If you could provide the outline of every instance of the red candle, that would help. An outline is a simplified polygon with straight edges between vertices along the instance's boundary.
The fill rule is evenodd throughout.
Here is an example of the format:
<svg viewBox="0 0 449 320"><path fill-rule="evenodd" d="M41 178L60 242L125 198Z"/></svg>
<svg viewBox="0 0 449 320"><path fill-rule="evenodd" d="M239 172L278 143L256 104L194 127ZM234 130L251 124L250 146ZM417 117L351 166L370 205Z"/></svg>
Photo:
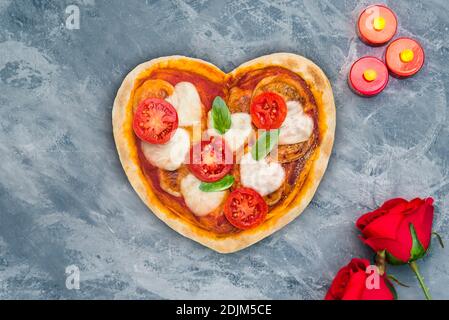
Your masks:
<svg viewBox="0 0 449 320"><path fill-rule="evenodd" d="M385 64L379 59L375 57L368 56L359 59L352 65L348 79L349 86L359 95L368 97L379 94L387 85L389 78L388 70Z"/></svg>
<svg viewBox="0 0 449 320"><path fill-rule="evenodd" d="M397 18L393 11L384 5L372 5L363 10L359 17L357 25L357 29L360 39L367 44L373 46L379 46L384 44L391 40L397 31Z"/></svg>
<svg viewBox="0 0 449 320"><path fill-rule="evenodd" d="M415 40L408 38L398 38L391 43L387 48L385 54L385 60L388 68L393 75L400 78L409 77L420 71L424 63L425 57L424 51L421 45Z"/></svg>

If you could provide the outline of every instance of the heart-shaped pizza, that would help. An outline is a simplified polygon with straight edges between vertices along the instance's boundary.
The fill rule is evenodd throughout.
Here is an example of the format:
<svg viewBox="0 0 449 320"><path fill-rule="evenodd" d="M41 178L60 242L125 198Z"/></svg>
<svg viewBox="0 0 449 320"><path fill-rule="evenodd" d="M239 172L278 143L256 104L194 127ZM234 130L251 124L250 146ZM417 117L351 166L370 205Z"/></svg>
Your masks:
<svg viewBox="0 0 449 320"><path fill-rule="evenodd" d="M225 253L234 252L251 245L283 227L297 217L310 202L326 169L333 143L335 128L335 108L331 86L323 71L311 61L295 54L278 53L257 58L244 64L227 74L215 66L202 60L179 56L163 57L141 64L128 74L118 92L112 112L114 137L122 165L134 189L154 214L179 233L219 252Z"/></svg>

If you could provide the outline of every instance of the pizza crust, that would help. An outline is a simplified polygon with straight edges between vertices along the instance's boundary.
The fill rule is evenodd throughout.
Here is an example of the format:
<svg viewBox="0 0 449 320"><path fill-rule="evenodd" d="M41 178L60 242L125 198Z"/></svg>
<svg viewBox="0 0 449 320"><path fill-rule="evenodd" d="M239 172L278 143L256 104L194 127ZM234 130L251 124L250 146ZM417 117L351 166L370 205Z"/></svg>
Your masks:
<svg viewBox="0 0 449 320"><path fill-rule="evenodd" d="M323 71L311 61L301 56L289 53L276 53L248 61L227 74L215 66L202 60L179 56L172 56L155 59L138 66L128 74L119 89L115 99L112 114L113 133L121 163L130 182L137 194L156 216L177 232L214 250L221 253L232 253L252 245L282 228L300 215L312 199L324 174L331 154L334 138L336 122L336 114L334 100L331 85ZM253 229L227 235L219 235L203 229L180 217L169 209L157 198L139 165L136 143L132 128L132 100L136 84L146 78L153 70L161 68L171 68L199 73L216 82L223 82L230 77L269 66L280 66L295 72L305 80L314 95L318 110L318 122L320 133L320 143L314 152L313 159L310 159L310 170L304 183L298 192L294 193L294 198L286 206L275 208L272 217L259 226Z"/></svg>

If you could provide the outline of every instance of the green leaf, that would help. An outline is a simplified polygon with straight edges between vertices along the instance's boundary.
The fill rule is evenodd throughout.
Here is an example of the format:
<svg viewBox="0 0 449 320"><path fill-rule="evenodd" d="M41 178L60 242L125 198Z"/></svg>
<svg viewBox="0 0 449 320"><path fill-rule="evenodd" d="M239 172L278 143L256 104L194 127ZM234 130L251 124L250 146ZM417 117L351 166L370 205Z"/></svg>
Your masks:
<svg viewBox="0 0 449 320"><path fill-rule="evenodd" d="M439 243L442 248L444 248L444 244L441 236L436 232L432 232L432 234L436 236Z"/></svg>
<svg viewBox="0 0 449 320"><path fill-rule="evenodd" d="M279 138L279 129L275 129L277 130L272 130L263 132L252 148L251 152L253 159L257 161L264 158L271 152L275 145L277 145Z"/></svg>
<svg viewBox="0 0 449 320"><path fill-rule="evenodd" d="M419 259L425 255L426 251L420 242L417 236L416 231L412 223L411 222L409 226L410 228L410 232L412 239L412 249L411 247L409 262ZM388 262L392 265L401 265L406 263L395 257L390 253L387 251L385 251L386 257Z"/></svg>
<svg viewBox="0 0 449 320"><path fill-rule="evenodd" d="M235 178L231 175L227 175L218 181L209 183L207 182L202 182L199 187L200 190L204 192L216 192L225 190L229 188L234 184Z"/></svg>
<svg viewBox="0 0 449 320"><path fill-rule="evenodd" d="M386 250L385 251L386 258L389 264L394 265L402 265L407 263L397 258L390 253Z"/></svg>
<svg viewBox="0 0 449 320"><path fill-rule="evenodd" d="M403 283L394 276L390 274L389 273L388 278L396 283L401 286L409 288L409 286Z"/></svg>
<svg viewBox="0 0 449 320"><path fill-rule="evenodd" d="M388 281L385 281L386 285L391 292L393 296L394 300L398 300L398 295L396 290L392 283Z"/></svg>
<svg viewBox="0 0 449 320"><path fill-rule="evenodd" d="M426 254L426 251L420 242L417 236L416 231L412 223L410 223L410 230L412 238L412 248L410 254L410 260L408 261L413 261L418 259L422 257Z"/></svg>
<svg viewBox="0 0 449 320"><path fill-rule="evenodd" d="M221 134L224 134L231 126L231 114L224 100L218 95L213 101L212 110L212 124L215 130Z"/></svg>

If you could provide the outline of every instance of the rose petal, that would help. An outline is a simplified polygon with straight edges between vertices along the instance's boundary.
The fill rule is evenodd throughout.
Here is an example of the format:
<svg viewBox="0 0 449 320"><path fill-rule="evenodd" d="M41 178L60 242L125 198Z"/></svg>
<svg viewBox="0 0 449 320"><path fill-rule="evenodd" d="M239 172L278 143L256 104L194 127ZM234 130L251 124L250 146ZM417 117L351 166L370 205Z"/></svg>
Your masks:
<svg viewBox="0 0 449 320"><path fill-rule="evenodd" d="M424 205L424 201L423 200L419 198L414 198L416 199L413 199L408 203L406 208L403 212L404 215L412 214L423 205Z"/></svg>
<svg viewBox="0 0 449 320"><path fill-rule="evenodd" d="M377 209L377 210L370 212L367 213L361 216L356 222L356 226L359 230L363 232L363 231L371 222L388 213L388 211L380 210L382 209Z"/></svg>
<svg viewBox="0 0 449 320"><path fill-rule="evenodd" d="M379 288L374 288L370 289L366 288L365 289L361 296L361 300L394 300L394 296L392 292L388 286L387 285L386 281L388 281L385 276L381 276L379 280Z"/></svg>
<svg viewBox="0 0 449 320"><path fill-rule="evenodd" d="M400 211L396 210L388 213L377 219L368 224L363 231L364 238L378 237L383 238L395 239L398 231L398 229L404 219L404 215Z"/></svg>
<svg viewBox="0 0 449 320"><path fill-rule="evenodd" d="M399 242L395 240L383 238L370 238L368 239L361 239L365 244L369 246L376 252L386 250L396 258L404 262L405 263L409 260L410 256L411 246L411 241L409 245Z"/></svg>
<svg viewBox="0 0 449 320"><path fill-rule="evenodd" d="M341 300L344 296L351 278L354 273L361 271L365 271L367 266L369 265L369 261L365 259L361 259L353 258L349 264L341 268L337 273L325 297L325 300Z"/></svg>
<svg viewBox="0 0 449 320"><path fill-rule="evenodd" d="M378 209L363 215L357 220L356 224L357 228L363 231L364 228L372 222L388 213L391 209L399 205L400 204L407 203L407 201L401 198L396 198L387 201L379 208Z"/></svg>
<svg viewBox="0 0 449 320"><path fill-rule="evenodd" d="M340 269L337 273L333 280L329 289L325 297L325 300L341 300L344 294L347 284L349 281L350 275L350 271L348 267L349 266L345 266Z"/></svg>
<svg viewBox="0 0 449 320"><path fill-rule="evenodd" d="M401 239L411 232L409 230L407 234L407 228L410 229L410 223L413 223L418 239L423 246L426 251L429 246L431 238L432 226L434 213L433 200L431 201L421 201L421 206L417 208L414 212L408 215L403 227L401 225L401 232L397 234L398 239ZM410 241L412 241L411 234L410 237Z"/></svg>
<svg viewBox="0 0 449 320"><path fill-rule="evenodd" d="M407 203L408 201L402 198L395 198L385 201L381 207L382 208L386 210L392 209L393 208L400 204Z"/></svg>
<svg viewBox="0 0 449 320"><path fill-rule="evenodd" d="M348 265L348 267L353 273L360 271L365 271L366 269L370 264L369 260L365 259L355 258L353 258Z"/></svg>
<svg viewBox="0 0 449 320"><path fill-rule="evenodd" d="M432 228L434 216L434 212L433 199L429 198L430 199L428 202L426 198L426 201L425 208L423 216L422 226L423 227L419 228L418 237L420 241L426 250L427 250L430 244L431 240L432 232Z"/></svg>
<svg viewBox="0 0 449 320"><path fill-rule="evenodd" d="M367 274L363 271L357 271L359 272L352 273L352 274L346 287L346 290L342 298L342 300L360 300L365 290L366 286L366 280Z"/></svg>

